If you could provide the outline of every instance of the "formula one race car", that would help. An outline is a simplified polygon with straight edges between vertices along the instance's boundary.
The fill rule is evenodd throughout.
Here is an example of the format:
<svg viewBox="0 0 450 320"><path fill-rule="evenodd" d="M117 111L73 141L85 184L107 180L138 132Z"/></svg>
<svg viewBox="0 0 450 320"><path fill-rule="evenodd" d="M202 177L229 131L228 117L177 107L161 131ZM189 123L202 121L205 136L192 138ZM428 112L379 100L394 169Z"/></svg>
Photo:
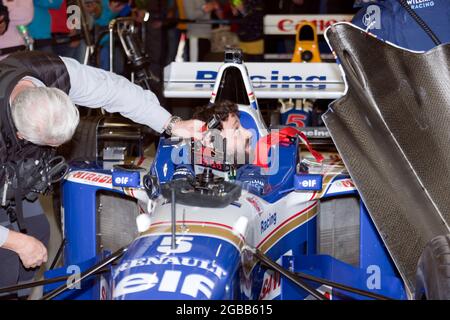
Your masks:
<svg viewBox="0 0 450 320"><path fill-rule="evenodd" d="M46 272L44 299L360 299L406 299L408 293L350 178L335 151L320 153L312 149L303 133L293 128L267 128L262 119L249 75L238 53L234 52L219 69L211 98L212 102L228 100L238 103L242 125L253 132L252 149L265 144L267 149L261 153L266 162L252 161L237 165L217 156L222 150L216 150L213 160L200 151L198 142L168 138L160 140L155 160L138 158L133 164L112 165L99 162L84 162L75 164L63 183L63 217L64 244L62 266ZM307 87L295 94L329 97L329 82L318 79L302 85ZM326 64L318 66L326 70Z"/></svg>

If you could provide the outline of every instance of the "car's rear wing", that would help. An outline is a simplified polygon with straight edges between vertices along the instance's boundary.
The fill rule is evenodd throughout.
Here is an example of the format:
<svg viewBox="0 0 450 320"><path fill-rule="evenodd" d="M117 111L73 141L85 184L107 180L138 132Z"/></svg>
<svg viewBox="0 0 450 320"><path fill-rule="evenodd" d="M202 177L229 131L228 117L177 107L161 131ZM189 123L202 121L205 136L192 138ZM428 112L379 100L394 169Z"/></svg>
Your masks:
<svg viewBox="0 0 450 320"><path fill-rule="evenodd" d="M334 63L246 63L256 97L260 99L297 98L322 99L336 99L342 97L345 89L345 85L338 66ZM167 66L164 73L164 95L168 98L210 98L219 69L223 63L214 63L174 62Z"/></svg>

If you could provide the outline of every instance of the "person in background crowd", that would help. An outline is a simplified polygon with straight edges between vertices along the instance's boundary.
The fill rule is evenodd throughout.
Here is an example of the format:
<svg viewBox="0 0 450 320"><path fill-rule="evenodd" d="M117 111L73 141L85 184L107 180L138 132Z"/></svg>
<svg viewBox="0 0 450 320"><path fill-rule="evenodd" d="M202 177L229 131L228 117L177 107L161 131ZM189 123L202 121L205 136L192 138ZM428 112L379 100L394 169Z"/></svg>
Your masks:
<svg viewBox="0 0 450 320"><path fill-rule="evenodd" d="M193 23L187 25L187 36L189 40L189 60L192 62L199 61L203 61L204 57L210 50L211 46L210 42L211 36L211 24L191 24ZM189 0L184 2L184 9L187 19L198 20L211 20L211 11L215 9L215 4L210 4L204 0Z"/></svg>
<svg viewBox="0 0 450 320"><path fill-rule="evenodd" d="M48 9L59 9L62 4L63 0L34 0L34 16L32 21L28 26L28 30L31 36L36 42L34 47L37 50L49 52L52 52L51 39L52 41L51 32L51 17Z"/></svg>
<svg viewBox="0 0 450 320"><path fill-rule="evenodd" d="M112 12L118 16L116 17L125 17L130 15L131 13L131 7L128 0L110 0L109 3L109 7Z"/></svg>
<svg viewBox="0 0 450 320"><path fill-rule="evenodd" d="M164 62L164 66L168 65L175 60L180 39L181 35L181 31L178 27L178 23L171 22L166 26L167 44L167 53L166 58ZM167 9L167 18L170 20L177 19L179 16L176 0L168 0L167 3L168 8Z"/></svg>
<svg viewBox="0 0 450 320"><path fill-rule="evenodd" d="M175 2L175 9L176 15L175 17L179 19L186 19L186 14L184 8L184 1L182 0L174 0ZM187 30L187 24L185 23L179 22L176 26L177 32L179 36L176 40L177 54L178 52L178 47L180 44L181 37L182 35L186 36ZM179 58L183 58L183 62L188 60L188 55L187 50L183 50L182 56ZM168 41L172 41L172 39L169 33L168 37ZM176 46L173 42L172 44L169 44L169 48L172 45Z"/></svg>
<svg viewBox="0 0 450 320"><path fill-rule="evenodd" d="M319 12L320 4L322 0L280 0L278 1L268 1L266 4L266 12L273 14L316 14ZM339 1L343 2L342 0Z"/></svg>
<svg viewBox="0 0 450 320"><path fill-rule="evenodd" d="M110 53L109 35L107 32L110 21L117 17L127 16L131 14L131 8L127 1L92 0L84 0L86 11L93 18L96 35L96 40L99 40L100 52L97 62L98 65L101 69L109 71L110 70L109 51ZM124 71L124 59L123 50L117 47L114 53L114 60L113 69L115 73L122 74ZM102 39L97 39L99 36Z"/></svg>
<svg viewBox="0 0 450 320"><path fill-rule="evenodd" d="M108 6L109 2L108 0L83 0L87 15L89 15L90 20L90 24L94 29L94 37L93 41L98 41L99 46L100 50L100 54L96 57L97 59L96 63L101 69L109 71L109 35L102 36L103 32L107 33L107 28L110 20L114 18L114 14L112 13ZM97 38L101 36L101 40ZM105 61L103 60L108 59Z"/></svg>
<svg viewBox="0 0 450 320"><path fill-rule="evenodd" d="M245 61L263 61L264 57L264 2L261 0L232 0L233 9L236 16L242 19L242 23L239 23L238 35L240 42L240 47L245 55L244 57Z"/></svg>
<svg viewBox="0 0 450 320"><path fill-rule="evenodd" d="M70 30L67 26L68 15L67 14L67 1L63 0L61 5L59 9L50 9L49 11L51 18L51 27L52 37L57 43L52 46L53 52L61 56L65 56L74 58L81 62L83 53L81 49L84 47L80 45L80 41L79 39L71 41L70 42L69 37L74 36L78 33L76 29Z"/></svg>
<svg viewBox="0 0 450 320"><path fill-rule="evenodd" d="M111 12L109 11L110 16L106 17L104 16L106 15L108 11L106 10L102 10L102 8L104 4L108 5L108 1L96 0L84 0L83 2L87 13L94 19L97 20L102 20L100 19L106 20L112 16Z"/></svg>
<svg viewBox="0 0 450 320"><path fill-rule="evenodd" d="M166 58L166 48L167 46L165 32L166 31L164 23L168 13L168 3L164 0L141 0L136 2L136 11L135 18L137 22L145 24L145 50L150 59L150 69L153 75L160 79L163 77L163 70ZM145 12L148 12L150 16L150 20L148 22L144 22ZM160 99L164 98L159 95Z"/></svg>
<svg viewBox="0 0 450 320"><path fill-rule="evenodd" d="M287 14L315 14L319 12L321 1L313 0L292 0L288 1L284 1L286 5L281 9L286 11ZM295 51L295 41L296 43L295 36L290 38L285 39L284 43L285 47L285 51L290 53Z"/></svg>
<svg viewBox="0 0 450 320"><path fill-rule="evenodd" d="M123 17L127 17L131 15L132 10L128 0L110 0L108 7L111 12L115 18ZM122 50L121 45L116 42L114 48L114 57L116 57L114 62L114 72L120 74L124 74L125 70L125 55ZM110 50L109 45L109 37L107 37L108 45L102 47L101 59L103 62L103 68L109 67L110 63L109 58L109 54Z"/></svg>
<svg viewBox="0 0 450 320"><path fill-rule="evenodd" d="M211 47L211 51L206 58L207 61L216 61L220 62L223 61L225 51L227 47L238 48L239 46L239 39L236 33L238 29L238 24L234 23L228 24L212 24ZM214 1L210 2L205 5L206 10L211 10L211 20L233 20L234 18L230 2L225 0L220 1Z"/></svg>
<svg viewBox="0 0 450 320"><path fill-rule="evenodd" d="M355 12L354 8L353 7L353 0L320 0L319 3L319 13L322 14L347 14Z"/></svg>
<svg viewBox="0 0 450 320"><path fill-rule="evenodd" d="M6 54L11 53L18 50L24 49L24 40L17 29L17 26L22 25L26 25L32 21L34 11L33 0L12 0L8 1L3 1L5 7L8 8L9 14L9 25L6 30L6 22L0 23L0 39L0 59L6 57Z"/></svg>
<svg viewBox="0 0 450 320"><path fill-rule="evenodd" d="M341 14L346 14L354 12L353 5L353 0L281 0L277 1L266 1L266 12L270 14Z"/></svg>

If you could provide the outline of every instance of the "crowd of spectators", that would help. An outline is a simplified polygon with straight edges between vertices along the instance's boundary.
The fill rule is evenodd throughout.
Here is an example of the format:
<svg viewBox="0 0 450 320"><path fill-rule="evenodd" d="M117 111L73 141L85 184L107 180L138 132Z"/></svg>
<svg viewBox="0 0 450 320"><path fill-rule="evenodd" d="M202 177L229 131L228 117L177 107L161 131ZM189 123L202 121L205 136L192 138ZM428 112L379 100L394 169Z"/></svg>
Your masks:
<svg viewBox="0 0 450 320"><path fill-rule="evenodd" d="M331 0L276 0L272 1L256 0L1 0L9 11L9 25L7 30L0 14L0 56L19 50L23 50L26 43L25 35L34 39L34 50L41 50L75 58L82 62L86 51L86 43L83 38L82 24L76 23L80 18L79 5L83 6L90 34L97 45L95 59L90 61L103 69L110 70L108 26L111 20L120 17L132 17L139 27L143 46L151 61L152 71L155 75L162 75L163 67L174 60L195 61L216 61L221 59L226 46L239 47L243 50L246 61L262 61L264 56L264 31L263 22L265 14L342 13L352 9L353 1ZM123 73L125 68L125 57L119 42L114 50L114 70L118 73ZM184 42L183 50L179 50L179 44Z"/></svg>

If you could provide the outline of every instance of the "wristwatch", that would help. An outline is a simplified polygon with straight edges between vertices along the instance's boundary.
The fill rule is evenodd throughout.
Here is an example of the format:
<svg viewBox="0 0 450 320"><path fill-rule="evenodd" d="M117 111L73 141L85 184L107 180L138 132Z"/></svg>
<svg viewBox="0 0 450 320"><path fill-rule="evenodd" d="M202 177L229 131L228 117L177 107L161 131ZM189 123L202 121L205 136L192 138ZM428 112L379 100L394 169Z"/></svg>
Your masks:
<svg viewBox="0 0 450 320"><path fill-rule="evenodd" d="M178 122L182 121L182 118L177 116L172 116L169 120L168 124L165 130L165 133L170 136L172 136L172 132L174 124L178 123Z"/></svg>

